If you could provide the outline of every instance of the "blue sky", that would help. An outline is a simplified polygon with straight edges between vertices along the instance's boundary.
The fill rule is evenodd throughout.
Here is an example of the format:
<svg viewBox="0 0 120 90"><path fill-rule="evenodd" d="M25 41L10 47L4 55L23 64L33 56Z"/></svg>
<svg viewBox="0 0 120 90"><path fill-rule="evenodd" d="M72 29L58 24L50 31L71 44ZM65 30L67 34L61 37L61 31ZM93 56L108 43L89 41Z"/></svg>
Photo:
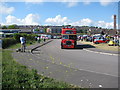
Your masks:
<svg viewBox="0 0 120 90"><path fill-rule="evenodd" d="M0 21L1 24L4 25L16 24L21 25L58 25L69 24L77 26L96 26L106 28L113 28L113 20L112 16L115 14L118 15L118 3L116 2L87 2L89 3L81 2L40 2L36 3L32 2L31 3L27 2L3 2L5 3L1 3L0 6L2 9L0 13L2 14L2 21Z"/></svg>

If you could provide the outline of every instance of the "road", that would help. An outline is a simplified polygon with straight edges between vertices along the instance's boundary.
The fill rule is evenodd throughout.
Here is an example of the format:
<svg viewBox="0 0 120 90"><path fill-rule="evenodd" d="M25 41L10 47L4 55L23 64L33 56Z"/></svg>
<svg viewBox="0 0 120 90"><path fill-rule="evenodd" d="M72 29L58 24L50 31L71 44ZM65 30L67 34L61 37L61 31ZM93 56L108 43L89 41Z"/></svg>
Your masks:
<svg viewBox="0 0 120 90"><path fill-rule="evenodd" d="M118 57L115 55L103 54L91 52L85 50L81 48L84 45L78 45L77 49L61 49L60 46L60 40L58 40L56 39L49 43L41 47L40 47L33 51L33 54L28 52L23 53L19 53L13 52L13 56L17 62L18 62L29 67L29 68L33 68L37 70L39 74L44 74L42 75L48 76L61 81L64 81L71 84L77 85L81 87L89 88L100 88L98 87L106 88L117 88L118 86ZM111 89L113 90L115 89Z"/></svg>
<svg viewBox="0 0 120 90"><path fill-rule="evenodd" d="M85 87L91 84L93 88L97 88L102 86L104 88L117 88L118 86L118 56L102 54L98 53L91 52L85 51L85 50L81 48L73 49L61 49L60 46L60 39L56 39L46 45L43 46L39 48L36 51L35 50L33 55L38 58L40 58L49 62L51 62L57 64L58 66L69 67L69 68L77 70L78 71L73 73L75 74L69 74L70 77L66 79L64 78L59 78L62 80L66 80L64 81L68 82ZM85 83L88 81L90 81L90 83L89 84ZM58 77L54 75L50 77L56 77L56 78ZM63 77L62 74L58 76L61 77ZM81 82L84 81L86 81L85 82ZM80 45L79 46L80 48ZM38 52L39 51L41 52ZM57 76L57 73L56 74ZM83 83L85 84L82 84Z"/></svg>
<svg viewBox="0 0 120 90"><path fill-rule="evenodd" d="M118 76L118 56L109 55L96 53L85 51L82 49L61 49L60 46L60 40L54 40L54 41L40 48L45 55L45 57L42 53L40 57L44 57L45 59L49 60L50 57L53 57L54 58L56 63L58 63L60 61L65 64L69 64L74 67L80 70L83 70L91 72L104 74L112 76Z"/></svg>

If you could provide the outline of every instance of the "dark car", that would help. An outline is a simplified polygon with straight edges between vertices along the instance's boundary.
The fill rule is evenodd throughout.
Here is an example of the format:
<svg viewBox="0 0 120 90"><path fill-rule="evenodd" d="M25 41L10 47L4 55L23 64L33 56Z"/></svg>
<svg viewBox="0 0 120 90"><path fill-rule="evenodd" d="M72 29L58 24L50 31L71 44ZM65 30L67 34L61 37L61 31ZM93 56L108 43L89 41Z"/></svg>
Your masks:
<svg viewBox="0 0 120 90"><path fill-rule="evenodd" d="M94 39L90 36L89 35L86 39L86 41L88 41L92 42L93 40Z"/></svg>

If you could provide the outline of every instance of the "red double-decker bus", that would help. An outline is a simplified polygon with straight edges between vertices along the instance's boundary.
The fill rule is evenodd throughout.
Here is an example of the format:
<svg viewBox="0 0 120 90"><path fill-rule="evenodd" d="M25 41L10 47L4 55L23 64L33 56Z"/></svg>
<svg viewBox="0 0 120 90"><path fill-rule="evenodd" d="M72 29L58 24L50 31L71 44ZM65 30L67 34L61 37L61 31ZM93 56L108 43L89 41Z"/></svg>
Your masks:
<svg viewBox="0 0 120 90"><path fill-rule="evenodd" d="M75 47L77 43L77 38L76 31L77 33L76 29L70 26L66 26L62 28L62 34L61 32L62 37L61 44L61 49L66 48L75 48Z"/></svg>

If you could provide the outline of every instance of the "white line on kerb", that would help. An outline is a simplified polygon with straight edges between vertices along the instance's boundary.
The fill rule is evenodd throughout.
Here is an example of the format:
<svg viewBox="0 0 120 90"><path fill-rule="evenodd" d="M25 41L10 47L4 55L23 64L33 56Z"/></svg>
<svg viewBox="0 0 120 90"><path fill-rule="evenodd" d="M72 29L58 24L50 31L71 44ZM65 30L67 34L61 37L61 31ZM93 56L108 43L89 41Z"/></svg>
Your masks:
<svg viewBox="0 0 120 90"><path fill-rule="evenodd" d="M86 49L82 49L89 52L90 52L102 54L109 55L118 56L118 54L114 54L101 52L93 51Z"/></svg>
<svg viewBox="0 0 120 90"><path fill-rule="evenodd" d="M119 77L116 75L109 74L107 73L99 72L88 70L83 69L79 69L77 70L85 71L93 73L106 75L110 76Z"/></svg>

